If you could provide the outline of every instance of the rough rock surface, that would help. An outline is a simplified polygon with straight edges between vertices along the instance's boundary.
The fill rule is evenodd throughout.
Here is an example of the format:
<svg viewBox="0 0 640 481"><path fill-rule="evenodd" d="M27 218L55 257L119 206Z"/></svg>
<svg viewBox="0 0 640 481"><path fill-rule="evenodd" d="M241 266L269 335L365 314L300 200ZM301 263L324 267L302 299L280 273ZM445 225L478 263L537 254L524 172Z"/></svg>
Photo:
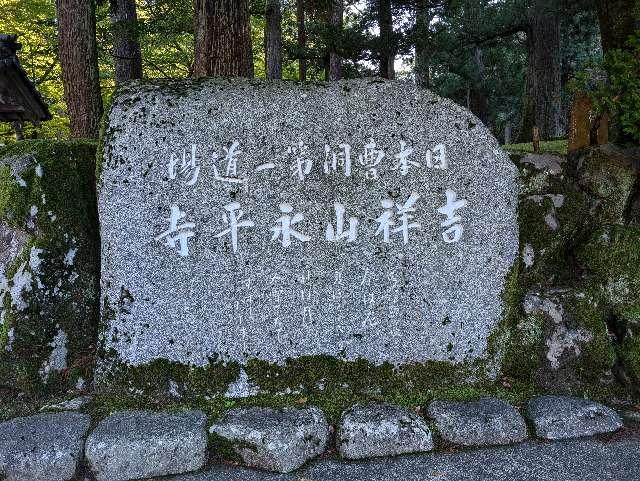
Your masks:
<svg viewBox="0 0 640 481"><path fill-rule="evenodd" d="M89 428L91 420L88 415L73 413L58 413L54 414L40 414L24 418L19 418L0 424L0 478L4 481L66 481L74 478L79 461L82 457L84 438Z"/></svg>
<svg viewBox="0 0 640 481"><path fill-rule="evenodd" d="M47 384L50 391L74 388L80 379L93 377L87 361L96 342L98 313L99 243L95 190L93 185L96 145L86 141L25 141L0 147L0 384L12 390L34 393Z"/></svg>
<svg viewBox="0 0 640 481"><path fill-rule="evenodd" d="M548 439L560 439L580 437L612 432L622 427L623 422L616 412L609 407L581 398L562 396L540 396L529 401L527 411L529 419L533 422L537 436Z"/></svg>
<svg viewBox="0 0 640 481"><path fill-rule="evenodd" d="M401 454L430 451L433 447L432 434L424 419L417 414L401 408L384 405L373 405L371 406L357 406L344 413L341 419L337 439L339 452L342 457L349 459L357 459L384 456L393 456Z"/></svg>
<svg viewBox="0 0 640 481"><path fill-rule="evenodd" d="M531 292L526 295L523 304L523 309L526 315L518 326L517 342L523 342L526 337L524 330L539 329L538 366L533 376L537 386L548 391L569 390L598 378L605 378L613 365L614 359L613 349L609 345L609 335L606 325L598 310L598 299L594 299L592 294L579 289L550 289L543 292ZM600 347L597 351L600 358L594 358L593 346Z"/></svg>
<svg viewBox="0 0 640 481"><path fill-rule="evenodd" d="M472 402L461 402L433 401L428 408L428 415L435 419L438 430L443 439L449 442L466 446L500 445L523 441L527 438L527 428L524 420L515 408L504 401L494 398L485 398Z"/></svg>
<svg viewBox="0 0 640 481"><path fill-rule="evenodd" d="M397 364L430 360L463 361L487 357L487 340L501 318L504 307L500 295L518 249L516 168L481 122L456 104L399 81L355 80L317 84L209 79L158 84L137 82L117 91L106 128L99 203L102 237L103 305L108 314L107 348L114 348L123 362L138 365L160 358L206 366L210 357L243 362L249 357L275 362L302 356L326 355Z"/></svg>
<svg viewBox="0 0 640 481"><path fill-rule="evenodd" d="M272 471L287 473L299 468L308 460L319 456L325 449L329 433L327 421L322 411L316 408L275 410L268 408L239 408L230 410L215 424L211 427L210 431L230 443L235 451L246 465Z"/></svg>
<svg viewBox="0 0 640 481"><path fill-rule="evenodd" d="M86 444L86 456L89 466L98 481L121 481L183 473L200 469L205 465L208 441L205 427L206 415L199 411L176 413L162 413L142 411L123 411L112 415L101 422L88 438Z"/></svg>

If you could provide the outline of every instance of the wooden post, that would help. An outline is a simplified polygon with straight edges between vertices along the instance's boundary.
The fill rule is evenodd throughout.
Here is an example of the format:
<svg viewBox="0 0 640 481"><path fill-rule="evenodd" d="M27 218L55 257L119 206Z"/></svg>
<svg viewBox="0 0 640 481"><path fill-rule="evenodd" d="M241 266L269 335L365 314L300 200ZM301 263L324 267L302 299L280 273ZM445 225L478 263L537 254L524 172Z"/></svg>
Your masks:
<svg viewBox="0 0 640 481"><path fill-rule="evenodd" d="M11 124L15 132L16 138L16 140L23 140L24 138L24 133L23 126L21 121L12 121Z"/></svg>
<svg viewBox="0 0 640 481"><path fill-rule="evenodd" d="M534 154L539 152L540 142L540 132L538 127L534 126L532 130L532 140Z"/></svg>
<svg viewBox="0 0 640 481"><path fill-rule="evenodd" d="M504 144L506 145L511 144L511 125L508 121L506 124L505 122L504 133Z"/></svg>
<svg viewBox="0 0 640 481"><path fill-rule="evenodd" d="M572 152L589 145L601 145L608 142L608 119L606 115L599 115L594 112L590 99L585 94L578 94L572 102L571 107L569 132L568 151Z"/></svg>

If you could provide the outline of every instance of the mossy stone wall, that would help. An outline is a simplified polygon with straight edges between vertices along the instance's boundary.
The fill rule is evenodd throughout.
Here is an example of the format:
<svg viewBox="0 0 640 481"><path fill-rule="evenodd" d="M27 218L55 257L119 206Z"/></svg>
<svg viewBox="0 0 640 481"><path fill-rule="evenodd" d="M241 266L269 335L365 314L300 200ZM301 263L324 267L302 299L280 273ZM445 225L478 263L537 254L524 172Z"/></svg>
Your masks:
<svg viewBox="0 0 640 481"><path fill-rule="evenodd" d="M21 142L0 148L0 220L6 227L26 235L26 243L19 255L5 266L3 289L0 295L2 318L0 329L0 390L15 391L34 393L57 391L91 381L94 362L98 312L99 260L99 231L95 198L95 143L84 141L61 142L44 140Z"/></svg>

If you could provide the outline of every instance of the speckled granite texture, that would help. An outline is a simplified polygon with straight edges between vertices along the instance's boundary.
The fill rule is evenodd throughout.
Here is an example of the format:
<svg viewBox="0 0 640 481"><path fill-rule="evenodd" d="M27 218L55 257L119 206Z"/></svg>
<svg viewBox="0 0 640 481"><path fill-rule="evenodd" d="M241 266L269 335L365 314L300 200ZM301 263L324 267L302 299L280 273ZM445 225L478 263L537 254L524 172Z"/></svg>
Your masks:
<svg viewBox="0 0 640 481"><path fill-rule="evenodd" d="M327 355L397 364L435 360L463 361L486 357L487 339L502 316L501 291L518 249L516 214L516 169L487 129L464 108L406 83L368 79L318 84L232 80L206 80L159 84L133 84L118 91L106 126L99 206L102 238L102 279L106 345L128 364L139 365L161 357L203 366L213 359L241 361L254 358L275 362L302 355Z"/></svg>

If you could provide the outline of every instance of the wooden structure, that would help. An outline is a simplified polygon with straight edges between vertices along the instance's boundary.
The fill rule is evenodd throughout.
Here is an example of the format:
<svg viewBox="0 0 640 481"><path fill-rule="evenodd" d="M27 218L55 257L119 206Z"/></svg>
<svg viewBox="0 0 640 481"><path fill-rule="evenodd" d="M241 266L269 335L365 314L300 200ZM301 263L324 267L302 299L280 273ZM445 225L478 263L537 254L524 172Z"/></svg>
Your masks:
<svg viewBox="0 0 640 481"><path fill-rule="evenodd" d="M17 51L22 47L17 41L17 36L0 34L0 121L16 123L20 124L25 121L29 121L37 125L39 122L51 119L51 115L46 104L21 66L17 57Z"/></svg>
<svg viewBox="0 0 640 481"><path fill-rule="evenodd" d="M576 96L571 105L568 151L572 152L589 145L601 145L608 143L608 117L605 115L599 116L594 113L591 101L586 95L582 94Z"/></svg>

